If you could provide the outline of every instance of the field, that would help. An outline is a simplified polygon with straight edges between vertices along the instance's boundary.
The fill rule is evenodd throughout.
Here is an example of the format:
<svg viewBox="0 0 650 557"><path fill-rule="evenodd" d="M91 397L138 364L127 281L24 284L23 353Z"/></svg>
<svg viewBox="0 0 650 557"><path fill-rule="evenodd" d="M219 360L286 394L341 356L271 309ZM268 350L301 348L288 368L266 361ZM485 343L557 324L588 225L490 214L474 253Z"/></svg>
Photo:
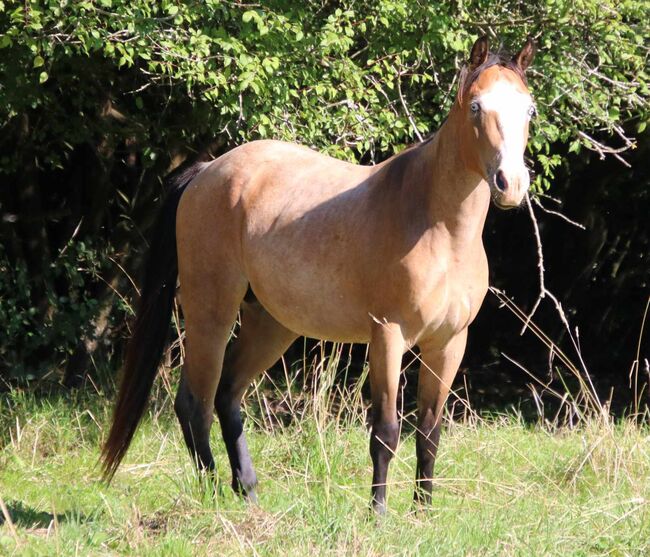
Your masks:
<svg viewBox="0 0 650 557"><path fill-rule="evenodd" d="M229 472L218 426L213 429L213 444L219 472L216 498L211 495L211 487L195 472L180 438L167 389L159 386L152 406L123 465L110 487L101 482L97 462L101 443L109 423L111 404L103 392L41 396L13 391L0 398L0 497L4 507L0 538L0 555L551 555L650 555L650 431L626 421L615 423L603 418L581 419L573 428L557 424L531 425L512 415L447 420L438 460L432 508L418 511L412 507L412 480L415 465L413 433L406 424L390 473L389 514L379 521L368 513L370 466L363 412L335 411L336 405L308 403L289 421L266 419L263 404L249 407L247 425L250 446L260 481L258 506L248 506L231 494Z"/></svg>

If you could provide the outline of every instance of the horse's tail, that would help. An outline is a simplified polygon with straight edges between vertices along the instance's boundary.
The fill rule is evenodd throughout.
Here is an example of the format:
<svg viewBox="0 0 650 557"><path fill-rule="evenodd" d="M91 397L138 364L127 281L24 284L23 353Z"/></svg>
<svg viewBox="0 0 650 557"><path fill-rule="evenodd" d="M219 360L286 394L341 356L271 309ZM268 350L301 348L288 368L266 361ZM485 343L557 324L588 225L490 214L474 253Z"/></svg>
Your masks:
<svg viewBox="0 0 650 557"><path fill-rule="evenodd" d="M144 412L157 370L168 340L169 326L173 307L178 269L176 246L176 213L182 194L189 183L204 167L206 163L197 163L170 179L168 193L154 226L144 272L144 280L132 335L128 343L120 388L110 433L102 449L103 471L104 478L110 481L127 451L131 441Z"/></svg>

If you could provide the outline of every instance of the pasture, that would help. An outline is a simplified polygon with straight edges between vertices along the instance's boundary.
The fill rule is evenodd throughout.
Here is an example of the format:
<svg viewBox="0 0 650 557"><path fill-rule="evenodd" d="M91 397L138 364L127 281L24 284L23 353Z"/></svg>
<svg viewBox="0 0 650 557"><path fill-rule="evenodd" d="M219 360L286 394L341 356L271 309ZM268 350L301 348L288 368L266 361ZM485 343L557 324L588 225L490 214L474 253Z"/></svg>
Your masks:
<svg viewBox="0 0 650 557"><path fill-rule="evenodd" d="M291 396L273 390L267 380L255 386L245 410L249 446L259 474L259 506L246 506L230 489L230 473L218 426L213 428L212 439L218 471L217 498L190 462L172 408L169 374L156 384L154 399L124 463L109 487L100 481L99 448L108 431L113 395L103 391L43 396L18 390L2 395L0 402L0 496L11 519L0 526L0 555L526 555L646 555L650 550L650 481L650 430L625 421L614 423L599 417L583 417L571 427L557 423L526 423L515 414L479 417L467 412L453 420L447 415L436 471L431 509L415 511L411 500L415 462L412 414L406 414L400 444L392 464L388 493L388 515L378 519L369 512L368 485L371 467L361 390L333 394L324 382L307 396L295 387Z"/></svg>

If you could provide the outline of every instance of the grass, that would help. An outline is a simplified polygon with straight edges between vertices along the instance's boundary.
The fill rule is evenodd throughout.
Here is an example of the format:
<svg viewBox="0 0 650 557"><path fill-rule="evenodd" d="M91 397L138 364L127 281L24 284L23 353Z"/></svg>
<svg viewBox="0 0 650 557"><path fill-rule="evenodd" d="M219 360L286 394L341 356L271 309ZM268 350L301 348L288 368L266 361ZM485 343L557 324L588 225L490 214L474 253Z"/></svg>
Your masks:
<svg viewBox="0 0 650 557"><path fill-rule="evenodd" d="M327 405L307 407L288 425L260 418L262 413L251 410L247 426L250 446L260 481L258 507L248 506L231 494L229 471L218 427L213 429L213 445L218 466L218 497L213 496L188 459L171 408L171 398L161 389L123 465L110 487L100 482L97 464L99 447L109 425L111 406L105 396L84 394L44 396L15 391L0 398L0 496L11 519L0 527L0 555L492 555L650 555L650 430L625 421L615 424L602 419L583 420L577 428L529 426L513 415L447 423L437 464L433 503L427 511L413 512L412 495L415 462L413 433L405 430L390 471L389 514L380 521L368 515L370 471L368 436L360 414L326 412Z"/></svg>

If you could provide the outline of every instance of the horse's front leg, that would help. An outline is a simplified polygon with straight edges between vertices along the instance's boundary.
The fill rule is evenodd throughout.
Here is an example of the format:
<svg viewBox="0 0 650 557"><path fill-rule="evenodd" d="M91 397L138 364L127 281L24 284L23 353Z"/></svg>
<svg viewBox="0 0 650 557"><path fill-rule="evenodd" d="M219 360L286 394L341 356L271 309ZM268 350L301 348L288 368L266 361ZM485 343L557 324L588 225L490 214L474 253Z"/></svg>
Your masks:
<svg viewBox="0 0 650 557"><path fill-rule="evenodd" d="M370 454L373 462L372 505L377 513L384 514L386 510L386 485L388 466L396 450L399 438L399 431L396 404L402 356L404 348L404 340L399 325L374 323L369 350L370 378L372 402L372 424L370 446Z"/></svg>
<svg viewBox="0 0 650 557"><path fill-rule="evenodd" d="M415 503L429 504L431 500L433 469L439 443L442 415L445 403L465 350L467 334L466 328L454 337L442 348L433 342L420 344L421 358L422 360L419 373L417 402L418 406L418 422L416 436L416 451L417 457L416 484L414 497Z"/></svg>

